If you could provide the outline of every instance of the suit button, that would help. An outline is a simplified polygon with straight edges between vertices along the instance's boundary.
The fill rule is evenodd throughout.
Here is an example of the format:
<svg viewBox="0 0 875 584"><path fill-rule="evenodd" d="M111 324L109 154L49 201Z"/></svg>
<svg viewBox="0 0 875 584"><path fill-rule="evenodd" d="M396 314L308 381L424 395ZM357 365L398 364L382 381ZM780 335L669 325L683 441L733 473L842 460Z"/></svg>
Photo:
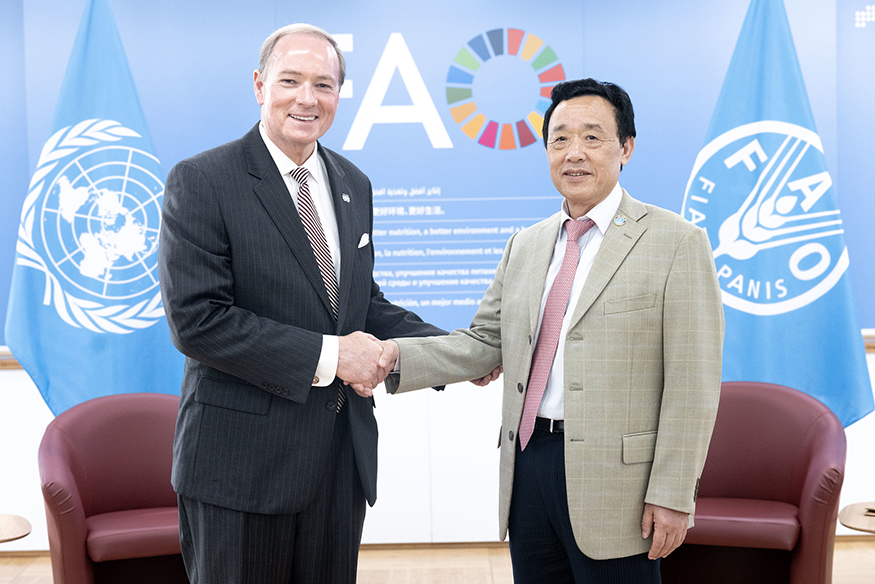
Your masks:
<svg viewBox="0 0 875 584"><path fill-rule="evenodd" d="M522 393L524 390L524 386L520 383L519 382L517 388L520 393Z"/></svg>
<svg viewBox="0 0 875 584"><path fill-rule="evenodd" d="M514 438L514 434L513 430L510 430L508 434L509 441L513 442Z"/></svg>
<svg viewBox="0 0 875 584"><path fill-rule="evenodd" d="M290 392L288 388L283 388L282 391L282 395L287 396L291 393Z"/></svg>
<svg viewBox="0 0 875 584"><path fill-rule="evenodd" d="M269 388L269 384L266 382L262 382L261 386L263 389L267 389Z"/></svg>
<svg viewBox="0 0 875 584"><path fill-rule="evenodd" d="M320 379L318 376L314 376L313 380L312 385L315 385L319 383Z"/></svg>
<svg viewBox="0 0 875 584"><path fill-rule="evenodd" d="M328 411L333 411L337 409L335 402L331 401L330 401L325 404L325 409Z"/></svg>

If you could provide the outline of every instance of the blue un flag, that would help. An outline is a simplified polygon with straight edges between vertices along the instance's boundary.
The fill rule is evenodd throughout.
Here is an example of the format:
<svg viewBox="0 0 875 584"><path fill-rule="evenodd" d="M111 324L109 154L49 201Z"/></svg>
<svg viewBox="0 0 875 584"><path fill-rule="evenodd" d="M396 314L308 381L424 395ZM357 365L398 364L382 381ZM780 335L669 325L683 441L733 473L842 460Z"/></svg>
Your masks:
<svg viewBox="0 0 875 584"><path fill-rule="evenodd" d="M753 0L747 13L706 138L687 185L682 215L707 230L713 250L726 313L723 380L774 382L804 391L828 405L846 427L874 409L861 331L858 326L849 278L849 258L843 235L843 225L820 137L817 133L782 0Z"/></svg>
<svg viewBox="0 0 875 584"><path fill-rule="evenodd" d="M51 130L35 168L21 214L5 333L10 350L34 381L54 415L90 398L117 393L142 392L179 393L183 361L171 344L160 295L157 268L157 249L164 184L108 0L90 0L83 16L64 79Z"/></svg>

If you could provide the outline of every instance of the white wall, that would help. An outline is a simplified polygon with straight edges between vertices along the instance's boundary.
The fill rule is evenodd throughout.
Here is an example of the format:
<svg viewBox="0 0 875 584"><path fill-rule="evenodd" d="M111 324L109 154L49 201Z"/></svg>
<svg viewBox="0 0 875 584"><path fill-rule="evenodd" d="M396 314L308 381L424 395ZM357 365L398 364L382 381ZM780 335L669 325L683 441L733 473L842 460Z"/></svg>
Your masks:
<svg viewBox="0 0 875 584"><path fill-rule="evenodd" d="M37 459L38 447L46 426L54 418L35 386L23 370L19 370L0 370L0 513L20 515L26 518L34 528L30 535L18 541L0 544L0 552L15 550L48 550L45 515L41 491Z"/></svg>
<svg viewBox="0 0 875 584"><path fill-rule="evenodd" d="M875 438L875 414L871 414L846 429L847 447L846 473L840 501L840 508L853 503L875 501ZM875 353L869 353L866 357L873 387L875 387ZM861 532L849 529L839 524L837 531L837 535L862 535Z"/></svg>
<svg viewBox="0 0 875 584"><path fill-rule="evenodd" d="M497 541L498 434L500 423L501 379L483 389L466 383L448 387L443 394L430 390L391 397L379 390L376 394L380 435L378 503L368 512L363 543L464 542ZM53 417L29 378L22 370L0 370L0 512L25 516L33 526L33 532L26 538L0 545L0 552L19 550L48 550L48 544L37 463L37 449L45 428ZM847 429L848 452L841 506L856 502L875 500L875 415L870 415ZM875 354L868 354L869 369L875 386ZM838 535L860 534L839 525Z"/></svg>

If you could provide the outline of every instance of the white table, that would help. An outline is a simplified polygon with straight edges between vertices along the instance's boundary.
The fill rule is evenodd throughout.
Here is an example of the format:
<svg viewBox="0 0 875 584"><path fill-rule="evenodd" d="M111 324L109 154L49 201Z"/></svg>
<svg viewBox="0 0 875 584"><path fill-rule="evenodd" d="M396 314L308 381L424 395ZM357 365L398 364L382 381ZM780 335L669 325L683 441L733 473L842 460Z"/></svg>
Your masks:
<svg viewBox="0 0 875 584"><path fill-rule="evenodd" d="M0 543L4 543L22 538L29 534L32 528L30 523L24 518L16 515L0 514Z"/></svg>
<svg viewBox="0 0 875 584"><path fill-rule="evenodd" d="M868 502L866 503L858 503L849 505L843 508L839 514L839 520L842 525L851 529L867 532L875 534L875 515L865 515L867 509L875 510L875 502Z"/></svg>

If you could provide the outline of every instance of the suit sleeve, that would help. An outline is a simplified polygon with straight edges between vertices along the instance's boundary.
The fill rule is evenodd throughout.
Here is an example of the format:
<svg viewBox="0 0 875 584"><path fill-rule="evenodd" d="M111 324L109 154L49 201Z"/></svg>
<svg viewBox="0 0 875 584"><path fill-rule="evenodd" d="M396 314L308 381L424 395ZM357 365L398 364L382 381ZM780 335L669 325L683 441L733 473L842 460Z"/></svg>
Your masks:
<svg viewBox="0 0 875 584"><path fill-rule="evenodd" d="M382 340L400 337L418 337L442 335L446 335L447 331L422 321L418 315L386 300L377 283L371 277L370 290L370 298L364 331L369 333ZM369 232L373 234L373 204L372 199L368 208L370 213L369 220ZM373 269L374 255L373 239L369 242L370 254L370 264ZM371 196L372 190L371 185L368 180L365 191Z"/></svg>
<svg viewBox="0 0 875 584"><path fill-rule="evenodd" d="M509 240L504 254L497 268L495 277L485 294L469 328L456 330L444 337L415 339L397 339L400 351L400 374L390 375L385 382L388 393L404 392L439 384L448 384L477 379L489 373L502 362L501 325L501 308L505 273L516 233Z"/></svg>
<svg viewBox="0 0 875 584"><path fill-rule="evenodd" d="M173 342L183 354L264 389L272 388L277 394L297 402L306 402L321 349L322 334L260 316L235 304L235 284L232 269L232 246L216 195L217 181L228 174L217 168L203 170L189 162L183 162L176 166L168 176L163 206L159 253L159 268L162 296ZM235 248L235 261L256 261L256 256ZM236 185L222 185L230 189Z"/></svg>
<svg viewBox="0 0 875 584"><path fill-rule="evenodd" d="M401 337L414 337L446 335L447 331L428 323L423 322L419 316L412 312L393 304L386 300L377 283L372 280L371 287L371 295L365 331L382 340Z"/></svg>
<svg viewBox="0 0 875 584"><path fill-rule="evenodd" d="M697 228L688 232L680 242L667 279L664 300L663 332L664 360L664 386L660 410L656 448L645 502L689 513L694 513L697 490L717 412L721 379L721 365L724 324L722 301L711 249L704 231Z"/></svg>

